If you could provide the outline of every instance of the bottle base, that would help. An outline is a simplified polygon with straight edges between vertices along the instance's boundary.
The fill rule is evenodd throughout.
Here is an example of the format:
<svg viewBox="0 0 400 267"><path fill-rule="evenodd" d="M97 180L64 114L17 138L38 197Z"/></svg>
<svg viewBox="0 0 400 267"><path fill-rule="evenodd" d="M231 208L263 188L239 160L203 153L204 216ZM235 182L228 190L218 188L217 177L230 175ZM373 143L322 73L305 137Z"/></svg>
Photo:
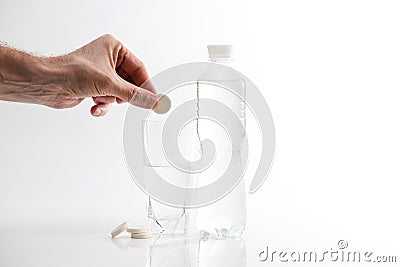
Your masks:
<svg viewBox="0 0 400 267"><path fill-rule="evenodd" d="M238 229L234 231L229 231L228 229L224 228L217 228L213 231L209 231L203 230L199 231L199 235L202 237L209 238L214 238L221 239L234 238L241 237L244 231L244 229Z"/></svg>

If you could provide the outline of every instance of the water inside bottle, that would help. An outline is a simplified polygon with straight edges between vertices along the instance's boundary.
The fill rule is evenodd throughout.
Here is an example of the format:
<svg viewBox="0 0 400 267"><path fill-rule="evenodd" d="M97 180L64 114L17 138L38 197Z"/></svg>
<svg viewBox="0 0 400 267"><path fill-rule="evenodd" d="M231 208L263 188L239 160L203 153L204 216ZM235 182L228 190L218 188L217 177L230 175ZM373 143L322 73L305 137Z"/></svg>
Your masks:
<svg viewBox="0 0 400 267"><path fill-rule="evenodd" d="M220 200L210 205L202 207L197 210L196 226L200 234L204 236L214 236L220 238L224 238L232 236L239 236L244 232L246 217L246 194L244 181L241 181L230 193ZM195 180L199 183L208 184L220 178L232 159L234 163L233 167L238 170L234 172L240 173L244 167L241 159L240 146L236 146L238 140L244 137L243 129L238 129L231 133L224 133L229 135L227 136L222 133L220 125L207 123L208 121L200 119L198 125L198 134L200 139L210 138L217 146L217 156L220 160L215 162L216 166L212 169L206 171L197 175ZM245 94L245 88L241 80L224 80L223 82L219 81L217 83L225 85L229 90L212 85L212 83L202 84L197 83L197 95L198 99L202 97L217 100L231 109L242 123L245 127L245 114L246 106L243 98ZM198 114L201 118L202 110L201 104L198 108ZM228 138L235 139L233 143Z"/></svg>
<svg viewBox="0 0 400 267"><path fill-rule="evenodd" d="M146 166L145 171L146 180L151 178L147 173L146 168L151 168L167 181L181 187L201 187L211 184L221 177L232 159L237 172L241 172L243 168L240 153L240 147L232 147L231 138L241 139L244 135L243 129L238 129L233 133L227 133L225 129L213 121L202 117L202 109L208 107L201 107L200 98L207 98L219 101L231 109L237 116L240 121L245 125L245 102L238 95L244 97L245 89L241 80L226 80L223 85L233 89L235 94L208 81L203 84L200 80L181 91L185 91L189 97L196 99L196 119L187 125L186 134L183 139L184 143L181 147L184 156L193 161L201 157L202 153L202 140L208 139L212 140L216 147L216 155L214 163L205 172L189 174L180 173L168 164L156 166ZM242 180L227 196L215 203L196 210L170 207L149 198L148 203L148 215L151 231L156 232L161 232L173 234L185 234L197 232L204 236L214 236L219 237L240 236L244 230L246 217L246 199L244 182ZM149 132L150 136L156 133ZM163 147L160 142L158 147ZM162 150L158 151L162 156Z"/></svg>

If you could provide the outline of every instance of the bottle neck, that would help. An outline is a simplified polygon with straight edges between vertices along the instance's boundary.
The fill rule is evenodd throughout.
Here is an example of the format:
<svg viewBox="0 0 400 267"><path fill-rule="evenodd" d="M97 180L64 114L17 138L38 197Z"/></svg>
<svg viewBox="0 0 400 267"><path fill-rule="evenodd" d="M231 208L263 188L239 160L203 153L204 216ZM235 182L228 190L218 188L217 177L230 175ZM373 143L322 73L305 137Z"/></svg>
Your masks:
<svg viewBox="0 0 400 267"><path fill-rule="evenodd" d="M231 65L232 63L232 58L209 58L209 61L212 62L213 62L226 65Z"/></svg>

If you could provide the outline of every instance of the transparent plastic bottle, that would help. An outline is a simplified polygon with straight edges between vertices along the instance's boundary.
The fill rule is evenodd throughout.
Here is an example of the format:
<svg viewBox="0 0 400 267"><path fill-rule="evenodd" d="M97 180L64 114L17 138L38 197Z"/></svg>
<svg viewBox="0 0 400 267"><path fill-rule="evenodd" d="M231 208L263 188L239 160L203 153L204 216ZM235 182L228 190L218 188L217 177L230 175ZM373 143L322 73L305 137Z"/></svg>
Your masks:
<svg viewBox="0 0 400 267"><path fill-rule="evenodd" d="M202 207L197 210L196 227L202 236L211 236L219 238L223 238L237 236L241 236L245 228L246 218L246 199L245 184L242 179L239 184L227 195L218 201L208 206ZM244 127L246 123L246 105L244 100L246 93L246 86L244 80L233 77L228 73L225 75L219 72L214 76L211 75L212 79L204 82L209 83L217 83L226 87L235 92L233 93L223 89L214 87L207 91L207 85L200 85L198 97L210 98L219 101L234 111ZM225 150L219 151L220 155L228 159L232 156L238 172L242 171L244 167L241 157L241 150L240 141L244 136L243 129L238 129L234 132L228 134L237 141L230 144L226 144ZM219 64L223 64L232 67L232 45L208 45L209 61ZM216 136L216 129L209 125L205 126L200 121L199 128L199 135L203 136L208 133L209 135L214 137L214 141L223 145L227 138ZM203 181L215 175L206 174L195 180L199 181ZM202 107L199 107L199 115L201 116Z"/></svg>
<svg viewBox="0 0 400 267"><path fill-rule="evenodd" d="M166 159L162 150L161 132L165 119L153 121L150 118L143 123L144 137L144 142L149 160L145 162L145 167L144 175L147 181L151 182L153 178L149 170L154 170L167 181L180 187L201 187L212 183L222 175L232 158L234 171L240 174L244 168L241 156L241 144L245 134L242 127L235 129L227 136L220 126L202 116L202 111L208 108L200 104L200 99L205 98L219 101L231 109L244 127L246 122L246 106L245 102L246 88L245 82L236 75L232 76L232 72L221 72L221 69L211 66L205 79L200 79L196 82L181 88L178 96L173 97L173 109L188 100L197 99L197 119L185 127L186 131L181 131L180 140L184 145L180 146L183 153L193 159L200 158L202 153L201 140L209 139L213 141L216 146L217 154L215 162L206 171L198 173L181 173L172 167ZM188 235L198 233L206 237L210 236L220 238L241 236L245 228L246 216L246 197L244 180L242 180L228 195L213 204L197 209L176 208L167 206L149 197L147 204L147 212L150 230L154 233L159 233L177 235L181 234ZM232 60L231 56L232 46L228 45L208 46L210 62L232 66ZM191 198L196 196L187 196Z"/></svg>

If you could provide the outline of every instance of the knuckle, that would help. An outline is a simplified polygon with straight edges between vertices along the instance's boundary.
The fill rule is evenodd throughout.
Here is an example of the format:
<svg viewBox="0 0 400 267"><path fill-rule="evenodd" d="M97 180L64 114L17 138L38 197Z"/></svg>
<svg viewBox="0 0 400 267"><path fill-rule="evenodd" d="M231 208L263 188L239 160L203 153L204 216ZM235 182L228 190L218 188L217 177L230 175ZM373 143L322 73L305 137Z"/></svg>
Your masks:
<svg viewBox="0 0 400 267"><path fill-rule="evenodd" d="M136 63L137 67L136 72L134 73L139 73L137 72L141 71L147 72L147 69L144 63L144 62L139 59L137 59L135 63Z"/></svg>
<svg viewBox="0 0 400 267"><path fill-rule="evenodd" d="M138 67L138 68L142 68L145 69L145 65L143 61L138 58L137 57L137 62L136 63Z"/></svg>
<svg viewBox="0 0 400 267"><path fill-rule="evenodd" d="M133 87L130 91L130 95L129 98L131 103L136 103L138 101L139 95L137 88Z"/></svg>
<svg viewBox="0 0 400 267"><path fill-rule="evenodd" d="M113 35L109 34L105 34L99 38L102 42L108 46L112 46L111 47L118 45L120 43Z"/></svg>
<svg viewBox="0 0 400 267"><path fill-rule="evenodd" d="M101 36L101 38L107 41L114 41L116 40L114 36L110 34L105 34Z"/></svg>

